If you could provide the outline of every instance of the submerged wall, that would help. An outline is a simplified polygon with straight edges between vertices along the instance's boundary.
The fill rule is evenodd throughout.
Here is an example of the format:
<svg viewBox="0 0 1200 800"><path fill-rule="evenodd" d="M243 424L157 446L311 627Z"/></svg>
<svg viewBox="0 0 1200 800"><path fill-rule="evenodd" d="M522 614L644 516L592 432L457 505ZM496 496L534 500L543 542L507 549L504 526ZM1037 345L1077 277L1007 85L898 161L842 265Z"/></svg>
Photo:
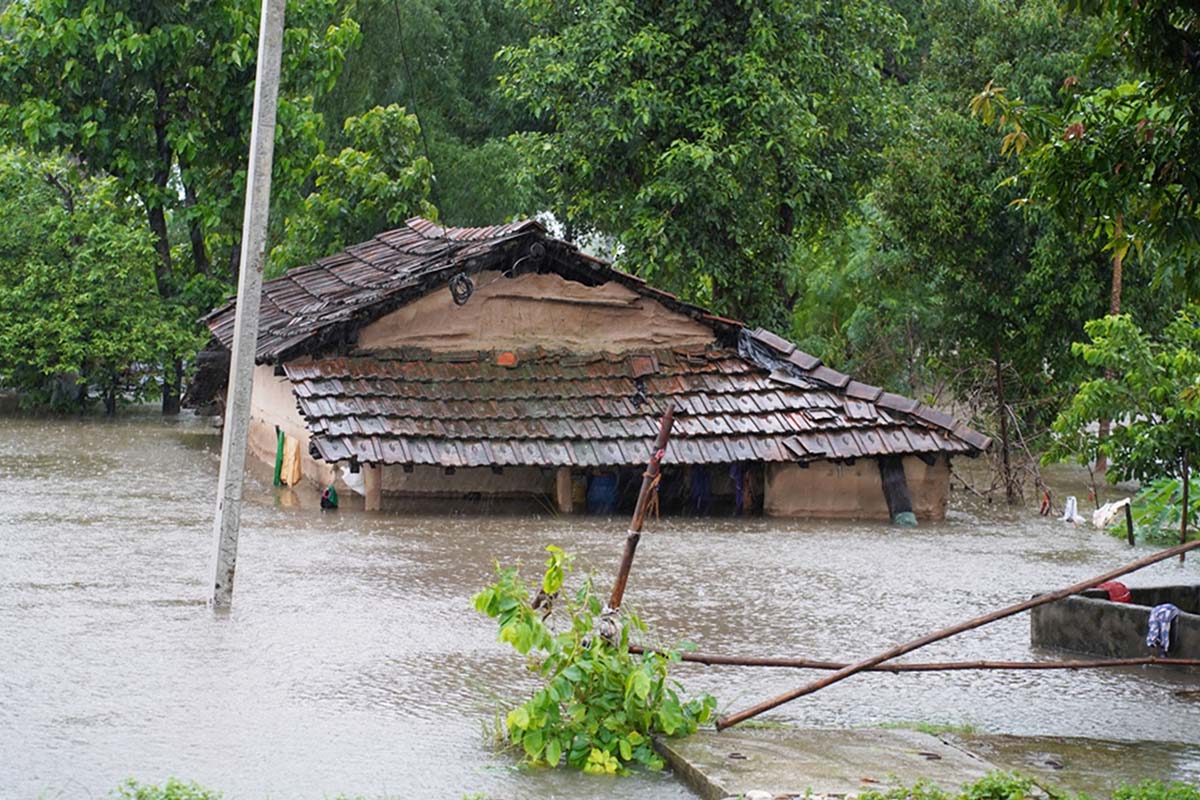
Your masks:
<svg viewBox="0 0 1200 800"><path fill-rule="evenodd" d="M418 465L407 473L402 466L384 466L381 475L381 487L384 498L462 499L480 495L499 498L529 498L553 497L555 485L554 470L535 467L506 467L497 472L489 468L458 468L450 475L441 467ZM334 483L344 505L362 504L362 498L351 490L341 478L341 468L312 458L308 450L310 435L296 404L290 381L285 376L275 376L273 366L259 365L255 367L248 446L249 455L268 465L273 465L276 451L276 425L288 436L297 438L300 442L302 476L305 483L319 487Z"/></svg>
<svg viewBox="0 0 1200 800"><path fill-rule="evenodd" d="M289 437L297 438L300 442L301 470L305 481L323 487L333 482L335 473L333 466L314 459L309 455L309 433L297 406L290 382L285 376L274 376L274 367L267 365L255 365L251 405L251 419L248 440L248 449L251 456L270 464L274 463L277 442L275 430L277 425Z"/></svg>
<svg viewBox="0 0 1200 800"><path fill-rule="evenodd" d="M1033 645L1114 658L1141 657L1159 654L1145 645L1151 606L1134 603L1117 603L1104 599L1076 595L1031 609L1031 641ZM1179 658L1200 658L1200 615L1184 612L1178 616L1172 626L1169 656ZM1163 600L1194 596L1195 587L1179 587L1177 592L1160 592ZM1135 594L1134 601L1142 599Z"/></svg>
<svg viewBox="0 0 1200 800"><path fill-rule="evenodd" d="M620 352L637 349L702 346L715 341L712 329L614 282L592 287L565 279L556 274L528 274L509 279L496 272L484 272L474 276L476 292L464 306L455 305L448 290L435 291L363 327L356 342L360 350L419 347L441 352L507 349L516 350L543 347L552 350L570 349L585 352Z"/></svg>
<svg viewBox="0 0 1200 800"><path fill-rule="evenodd" d="M869 519L888 520L890 517L878 465L874 459L857 459L852 465L820 460L805 467L789 463L767 464L764 513L770 516ZM949 459L940 454L931 466L915 456L903 457L905 475L912 498L914 513L922 520L939 521L945 518L949 492Z"/></svg>

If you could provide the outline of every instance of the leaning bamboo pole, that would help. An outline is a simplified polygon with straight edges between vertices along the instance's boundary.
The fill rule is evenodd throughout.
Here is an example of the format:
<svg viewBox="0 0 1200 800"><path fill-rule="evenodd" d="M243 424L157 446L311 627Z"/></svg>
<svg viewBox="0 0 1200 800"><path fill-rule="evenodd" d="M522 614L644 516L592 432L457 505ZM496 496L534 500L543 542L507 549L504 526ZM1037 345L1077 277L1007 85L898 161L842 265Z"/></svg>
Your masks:
<svg viewBox="0 0 1200 800"><path fill-rule="evenodd" d="M930 644L1045 604L1059 600L1148 566L1200 547L1200 539L1168 549L1058 591L1043 595L926 635L853 664L841 668L831 674L799 688L777 696L747 709L727 715L716 722L716 730L722 730L790 701L812 693L897 657Z"/></svg>
<svg viewBox="0 0 1200 800"><path fill-rule="evenodd" d="M942 662L884 663L868 668L864 671L893 673L916 672L990 670L1014 671L1029 670L1065 670L1122 667L1148 665L1190 667L1200 667L1200 659L1179 659L1154 656L1083 660L1035 662L982 660L955 662ZM679 654L681 661L711 666L737 666L827 670L845 669L849 663L796 658L737 656L685 652ZM656 651L632 644L628 650L635 655Z"/></svg>
<svg viewBox="0 0 1200 800"><path fill-rule="evenodd" d="M612 590L606 611L614 612L620 607L633 559L640 539L640 535L650 499L657 486L660 475L660 465L672 429L674 408L669 406L660 421L660 429L650 454L646 470L643 474L643 480L626 540L622 558Z"/></svg>

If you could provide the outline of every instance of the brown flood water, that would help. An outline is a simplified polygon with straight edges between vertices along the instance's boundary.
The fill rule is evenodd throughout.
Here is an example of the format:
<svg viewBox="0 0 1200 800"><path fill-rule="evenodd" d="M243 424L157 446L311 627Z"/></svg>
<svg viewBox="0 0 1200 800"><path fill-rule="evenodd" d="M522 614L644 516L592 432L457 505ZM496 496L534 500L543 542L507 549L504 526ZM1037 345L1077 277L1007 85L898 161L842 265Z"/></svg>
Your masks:
<svg viewBox="0 0 1200 800"><path fill-rule="evenodd" d="M148 414L113 421L0 419L0 798L102 797L125 777L156 782L173 775L221 789L232 800L386 795L458 798L478 791L492 798L691 797L668 773L603 780L564 771L524 770L491 749L483 733L502 699L520 696L528 687L519 658L495 641L492 623L471 611L468 597L490 578L493 559L539 566L547 543L565 547L608 582L620 553L624 519L464 516L414 517L348 512L320 514L314 494L278 495L261 471L248 482L234 611L218 618L204 606L219 442L204 422L165 422ZM957 495L948 522L907 531L875 523L818 523L763 520L663 520L642 539L626 598L663 639L692 641L703 650L852 660L917 635L1111 568L1134 557L1121 541L1018 511L975 504ZM916 720L970 726L994 734L1074 736L1185 744L1172 776L1200 781L1200 702L1178 691L1196 687L1197 679L1150 668L1078 673L957 673L858 677L783 707L767 718L806 725L849 726ZM812 673L681 666L677 674L691 690L712 691L724 711L738 709L803 683ZM924 649L919 659L1032 659L1026 617L1017 617ZM1200 579L1200 559L1156 565L1128 579L1132 585Z"/></svg>

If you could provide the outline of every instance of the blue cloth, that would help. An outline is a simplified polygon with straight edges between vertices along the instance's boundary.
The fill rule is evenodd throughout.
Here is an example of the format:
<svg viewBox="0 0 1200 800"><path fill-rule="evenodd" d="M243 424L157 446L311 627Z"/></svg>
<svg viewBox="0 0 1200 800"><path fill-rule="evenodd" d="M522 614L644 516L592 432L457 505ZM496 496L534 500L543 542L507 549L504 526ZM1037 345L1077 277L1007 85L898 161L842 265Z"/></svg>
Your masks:
<svg viewBox="0 0 1200 800"><path fill-rule="evenodd" d="M616 513L618 506L618 479L616 475L592 475L589 480L587 494L587 507L588 513L593 514L607 515Z"/></svg>
<svg viewBox="0 0 1200 800"><path fill-rule="evenodd" d="M706 465L696 465L691 472L690 504L693 511L701 515L709 515L712 510L712 501L710 477Z"/></svg>
<svg viewBox="0 0 1200 800"><path fill-rule="evenodd" d="M1146 646L1151 648L1160 647L1164 654L1168 651L1170 643L1170 629L1172 621L1179 615L1180 611L1178 607L1168 602L1154 607L1150 612L1148 632L1146 640Z"/></svg>
<svg viewBox="0 0 1200 800"><path fill-rule="evenodd" d="M735 501L735 514L741 516L745 500L744 495L744 484L743 482L745 470L741 463L735 463L730 467L729 474L733 484Z"/></svg>

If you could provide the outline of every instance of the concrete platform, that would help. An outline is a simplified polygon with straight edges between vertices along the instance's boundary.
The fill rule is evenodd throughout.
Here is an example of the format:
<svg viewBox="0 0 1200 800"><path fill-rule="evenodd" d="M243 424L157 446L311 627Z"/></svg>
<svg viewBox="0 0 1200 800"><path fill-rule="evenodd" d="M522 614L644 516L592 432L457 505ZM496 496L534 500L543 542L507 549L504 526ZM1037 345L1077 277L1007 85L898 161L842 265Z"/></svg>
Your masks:
<svg viewBox="0 0 1200 800"><path fill-rule="evenodd" d="M723 732L703 731L684 739L658 741L659 751L678 775L705 800L716 800L756 792L770 797L853 796L869 791L909 785L923 779L951 791L998 768L995 764L932 735L908 730L859 729L853 730L779 728L743 728Z"/></svg>

